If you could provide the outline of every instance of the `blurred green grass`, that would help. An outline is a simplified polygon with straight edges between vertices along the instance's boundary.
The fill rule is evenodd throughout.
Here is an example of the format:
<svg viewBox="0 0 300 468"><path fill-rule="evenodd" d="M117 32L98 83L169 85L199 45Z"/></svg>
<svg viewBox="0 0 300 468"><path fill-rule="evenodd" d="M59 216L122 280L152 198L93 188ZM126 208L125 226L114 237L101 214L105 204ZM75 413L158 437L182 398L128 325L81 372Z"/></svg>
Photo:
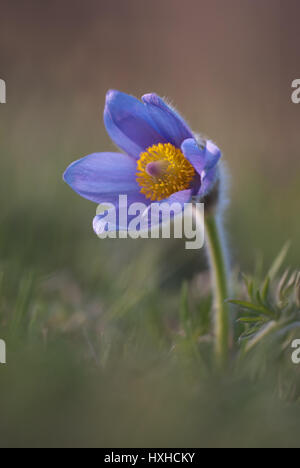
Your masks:
<svg viewBox="0 0 300 468"><path fill-rule="evenodd" d="M256 375L267 357L258 355L254 364L221 380L212 375L209 349L212 345L206 338L210 324L210 293L203 252L185 251L182 241L151 241L97 240L91 229L94 206L74 195L60 179L64 164L55 158L46 161L46 167L36 175L32 162L16 168L15 161L1 160L1 173L6 175L0 189L2 198L0 241L0 323L1 337L7 341L8 365L0 367L0 438L2 446L100 446L105 447L162 446L298 446L299 407L279 400L275 393L277 363L271 360L261 376ZM270 236L268 221L274 215L265 209L257 215L256 207L261 199L257 187L250 193L244 193L237 201L233 196L228 227L231 243L238 239L244 265L251 267L253 246L257 237L256 252L273 252L269 242L277 248L281 241L282 231L272 231ZM187 334L184 323L188 319L181 303L182 280L188 280L188 299L192 306L192 335ZM263 236L251 224L251 216L258 217ZM205 336L199 354L197 335ZM275 200L269 200L270 210ZM239 209L244 213L241 221Z"/></svg>

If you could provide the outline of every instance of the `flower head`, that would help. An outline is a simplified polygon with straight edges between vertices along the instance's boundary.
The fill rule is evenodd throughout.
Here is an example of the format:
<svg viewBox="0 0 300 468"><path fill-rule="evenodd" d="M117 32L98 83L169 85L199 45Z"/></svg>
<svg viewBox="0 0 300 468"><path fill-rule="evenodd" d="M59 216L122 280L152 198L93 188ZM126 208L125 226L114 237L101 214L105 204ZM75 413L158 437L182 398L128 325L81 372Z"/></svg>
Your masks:
<svg viewBox="0 0 300 468"><path fill-rule="evenodd" d="M124 153L108 152L92 154L71 164L64 174L64 180L81 196L99 204L112 203L118 211L119 195L127 195L128 203L141 202L148 206L153 202L178 202L183 206L194 197L200 200L212 190L218 178L218 162L222 153L212 141L199 142L182 117L154 93L144 95L141 101L133 97L115 90L107 92L104 114L104 122L108 133L115 144L121 149ZM94 228L97 232L97 216L94 220ZM115 230L121 226L114 226Z"/></svg>
<svg viewBox="0 0 300 468"><path fill-rule="evenodd" d="M141 193L153 201L160 201L170 196L174 193L184 190L189 189L196 174L193 166L185 157L180 149L169 143L164 144L160 143L158 145L154 145L142 153L137 163L137 181L141 188Z"/></svg>

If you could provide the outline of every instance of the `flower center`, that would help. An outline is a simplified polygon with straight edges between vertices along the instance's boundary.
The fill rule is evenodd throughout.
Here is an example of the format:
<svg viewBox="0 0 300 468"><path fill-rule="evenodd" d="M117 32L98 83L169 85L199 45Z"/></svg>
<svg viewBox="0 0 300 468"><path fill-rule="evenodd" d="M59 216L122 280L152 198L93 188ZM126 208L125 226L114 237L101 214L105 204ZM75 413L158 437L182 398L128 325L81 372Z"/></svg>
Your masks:
<svg viewBox="0 0 300 468"><path fill-rule="evenodd" d="M167 198L174 193L180 191L190 188L191 183L195 175L195 171L193 167L183 154L181 150L169 143L165 144L160 143L150 147L143 153L141 153L140 158L137 163L137 182L141 187L141 191L145 196L153 201L159 201Z"/></svg>

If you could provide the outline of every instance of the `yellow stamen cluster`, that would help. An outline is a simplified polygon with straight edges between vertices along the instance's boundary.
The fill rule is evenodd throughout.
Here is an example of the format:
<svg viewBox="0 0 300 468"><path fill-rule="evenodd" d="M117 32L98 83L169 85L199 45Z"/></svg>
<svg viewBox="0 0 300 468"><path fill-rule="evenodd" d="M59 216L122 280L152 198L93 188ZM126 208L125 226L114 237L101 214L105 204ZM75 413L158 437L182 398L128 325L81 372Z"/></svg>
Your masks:
<svg viewBox="0 0 300 468"><path fill-rule="evenodd" d="M196 172L190 162L186 159L181 150L169 143L165 144L159 143L148 148L145 152L141 154L137 164L137 181L141 187L141 191L145 196L153 201L160 201L179 191L184 190L189 188ZM149 168L156 162L158 170L150 172Z"/></svg>

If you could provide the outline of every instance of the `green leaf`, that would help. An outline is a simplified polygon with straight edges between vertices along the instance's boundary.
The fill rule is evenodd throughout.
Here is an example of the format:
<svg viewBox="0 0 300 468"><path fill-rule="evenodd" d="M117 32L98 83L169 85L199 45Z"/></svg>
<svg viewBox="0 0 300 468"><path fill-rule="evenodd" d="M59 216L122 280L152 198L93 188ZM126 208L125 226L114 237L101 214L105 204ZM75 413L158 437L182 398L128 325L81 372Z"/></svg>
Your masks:
<svg viewBox="0 0 300 468"><path fill-rule="evenodd" d="M244 317L237 319L238 322L245 323L253 323L262 322L262 323L266 321L267 320L263 317Z"/></svg>
<svg viewBox="0 0 300 468"><path fill-rule="evenodd" d="M239 340L240 341L248 340L255 336L260 329L262 327L255 325L254 326L250 328L240 335Z"/></svg>
<svg viewBox="0 0 300 468"><path fill-rule="evenodd" d="M276 293L277 299L278 302L282 302L284 299L284 287L286 283L289 273L289 267L284 273L281 278L278 284Z"/></svg>
<svg viewBox="0 0 300 468"><path fill-rule="evenodd" d="M228 302L239 306L244 309L250 310L256 313L259 313L264 315L268 317L274 318L275 314L264 306L262 305L252 304L254 303L238 300L228 300Z"/></svg>
<svg viewBox="0 0 300 468"><path fill-rule="evenodd" d="M290 248L291 243L289 240L283 247L279 254L278 255L275 259L267 275L270 279L271 282L275 277L279 271L283 263Z"/></svg>
<svg viewBox="0 0 300 468"><path fill-rule="evenodd" d="M247 289L248 295L250 299L253 299L254 285L254 283L252 279L247 277L246 275L243 275L243 279Z"/></svg>
<svg viewBox="0 0 300 468"><path fill-rule="evenodd" d="M264 301L263 301L259 290L257 290L256 295L256 299L259 305L260 304L262 306L264 306Z"/></svg>
<svg viewBox="0 0 300 468"><path fill-rule="evenodd" d="M267 276L264 282L261 293L261 297L263 302L266 302L268 297L270 285L270 278L271 277Z"/></svg>

